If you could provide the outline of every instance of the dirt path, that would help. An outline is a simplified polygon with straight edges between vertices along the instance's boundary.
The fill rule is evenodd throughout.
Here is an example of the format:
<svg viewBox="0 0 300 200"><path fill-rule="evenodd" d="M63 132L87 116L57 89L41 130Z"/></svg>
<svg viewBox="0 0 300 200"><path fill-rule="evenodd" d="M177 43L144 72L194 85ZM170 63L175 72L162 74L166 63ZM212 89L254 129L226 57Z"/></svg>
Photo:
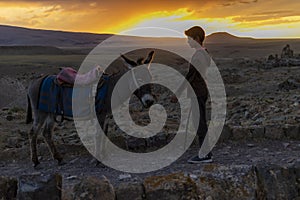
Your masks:
<svg viewBox="0 0 300 200"><path fill-rule="evenodd" d="M41 138L39 141L39 158L41 163L35 170L32 166L29 156L29 147L25 138L19 148L15 147L3 147L3 151L0 155L0 175L17 177L24 174L36 174L45 175L57 172L62 174L66 186L77 182L81 177L90 176L100 177L104 175L115 185L125 181L141 181L147 176L167 174L182 171L186 173L192 173L200 170L205 164L188 164L187 160L198 152L198 148L195 144L178 160L169 166L157 171L143 174L130 174L128 178L122 179L123 175L127 176L129 174L109 168L105 168L98 166L91 162L93 158L81 144L71 144L72 140L69 141L70 144L61 144L57 146L64 156L66 163L65 165L60 166L52 159L47 147ZM254 166L259 164L276 165L282 165L280 166L291 165L300 162L300 141L284 140L286 141L270 140L254 140L250 141L241 140L237 141L228 141L217 144L213 151L213 165L247 165ZM55 133L56 142L62 138L65 132L60 130ZM30 126L23 124L24 129ZM17 130L15 134L21 134Z"/></svg>

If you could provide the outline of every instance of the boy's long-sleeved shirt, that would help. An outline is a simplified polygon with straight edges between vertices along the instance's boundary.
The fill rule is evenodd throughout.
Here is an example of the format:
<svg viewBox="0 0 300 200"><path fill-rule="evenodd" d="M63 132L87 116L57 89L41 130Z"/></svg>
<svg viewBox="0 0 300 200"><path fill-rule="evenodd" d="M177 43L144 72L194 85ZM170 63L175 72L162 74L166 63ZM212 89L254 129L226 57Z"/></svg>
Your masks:
<svg viewBox="0 0 300 200"><path fill-rule="evenodd" d="M189 82L193 89L197 97L207 98L208 96L208 91L206 81L205 81L207 69L210 66L211 62L211 58L208 53L206 49L202 48L198 48L200 49L196 49L196 51L192 57L189 67L189 70L186 76L186 80ZM188 89L187 94L188 97L192 97L192 91ZM199 68L198 70L196 69Z"/></svg>

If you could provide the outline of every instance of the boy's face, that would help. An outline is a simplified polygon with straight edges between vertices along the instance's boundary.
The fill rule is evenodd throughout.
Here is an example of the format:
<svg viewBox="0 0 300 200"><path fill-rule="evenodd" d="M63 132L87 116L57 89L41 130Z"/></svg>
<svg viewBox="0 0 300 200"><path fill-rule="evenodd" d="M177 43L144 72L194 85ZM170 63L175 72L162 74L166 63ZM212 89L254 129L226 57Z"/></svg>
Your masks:
<svg viewBox="0 0 300 200"><path fill-rule="evenodd" d="M190 46L192 48L197 48L201 47L201 46L197 40L198 39L193 39L193 38L188 36L188 38L187 42Z"/></svg>

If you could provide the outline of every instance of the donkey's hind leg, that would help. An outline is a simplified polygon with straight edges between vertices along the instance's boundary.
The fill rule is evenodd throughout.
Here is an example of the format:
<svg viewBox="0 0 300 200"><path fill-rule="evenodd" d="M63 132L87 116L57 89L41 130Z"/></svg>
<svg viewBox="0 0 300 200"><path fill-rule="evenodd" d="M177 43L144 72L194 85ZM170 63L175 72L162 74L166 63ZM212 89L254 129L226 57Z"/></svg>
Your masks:
<svg viewBox="0 0 300 200"><path fill-rule="evenodd" d="M56 147L52 139L52 134L54 127L55 124L54 117L51 113L51 115L49 115L46 121L46 124L43 132L43 136L49 148L54 159L56 159L58 162L58 164L63 164L62 161L63 159L59 152L58 152Z"/></svg>
<svg viewBox="0 0 300 200"><path fill-rule="evenodd" d="M31 159L34 165L35 168L38 164L40 164L39 160L38 162L37 149L37 136L41 129L42 125L40 124L38 124L34 123L29 133L29 139L31 151Z"/></svg>
<svg viewBox="0 0 300 200"><path fill-rule="evenodd" d="M47 116L45 113L39 113L34 119L34 121L29 133L29 139L31 151L31 159L35 168L40 162L38 161L37 150L37 137L41 130L41 129L45 122L45 120Z"/></svg>

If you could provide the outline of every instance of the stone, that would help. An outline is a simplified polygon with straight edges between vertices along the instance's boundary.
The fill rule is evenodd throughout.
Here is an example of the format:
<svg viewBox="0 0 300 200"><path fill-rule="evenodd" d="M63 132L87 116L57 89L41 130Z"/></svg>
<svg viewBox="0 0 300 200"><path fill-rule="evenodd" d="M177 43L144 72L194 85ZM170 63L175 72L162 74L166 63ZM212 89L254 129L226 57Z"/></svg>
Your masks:
<svg viewBox="0 0 300 200"><path fill-rule="evenodd" d="M139 183L132 182L128 182L126 183L122 183L118 185L115 189L116 197L117 200L126 200L130 199L131 200L143 200L144 198L145 197L143 184Z"/></svg>
<svg viewBox="0 0 300 200"><path fill-rule="evenodd" d="M91 177L87 177L83 179L80 182L74 186L73 191L73 199L80 200L104 200L102 199L109 200L115 200L115 195L114 188L106 177L101 178Z"/></svg>
<svg viewBox="0 0 300 200"><path fill-rule="evenodd" d="M7 111L11 108L7 107L4 107L3 106L2 111Z"/></svg>
<svg viewBox="0 0 300 200"><path fill-rule="evenodd" d="M198 179L198 176L194 174L189 174L189 177L193 179L194 180Z"/></svg>
<svg viewBox="0 0 300 200"><path fill-rule="evenodd" d="M120 174L119 176L119 180L122 181L124 180L131 179L131 175L129 174Z"/></svg>
<svg viewBox="0 0 300 200"><path fill-rule="evenodd" d="M7 115L6 118L6 120L11 121L15 118L14 117L13 115Z"/></svg>
<svg viewBox="0 0 300 200"><path fill-rule="evenodd" d="M184 200L193 199L198 199L197 188L197 186L194 180L193 180L188 176L186 176L182 173L177 173L173 174L158 176L154 176L145 178L144 183L146 199L149 200L175 200L180 199Z"/></svg>
<svg viewBox="0 0 300 200"><path fill-rule="evenodd" d="M300 88L300 84L299 80L294 79L296 78L290 77L278 85L278 88L281 90L287 91L291 90L298 89Z"/></svg>
<svg viewBox="0 0 300 200"><path fill-rule="evenodd" d="M255 145L251 143L248 143L247 146L251 148L255 147Z"/></svg>
<svg viewBox="0 0 300 200"><path fill-rule="evenodd" d="M253 138L257 139L260 138L264 138L265 136L265 128L262 126L256 126L258 125L254 126L256 125L252 126L251 125L250 129L252 137Z"/></svg>
<svg viewBox="0 0 300 200"><path fill-rule="evenodd" d="M274 165L273 166L257 165L255 169L257 176L257 199L296 199L296 197L299 197L299 181L300 175L296 172L300 170L300 166L290 167L282 167Z"/></svg>
<svg viewBox="0 0 300 200"><path fill-rule="evenodd" d="M61 175L57 174L56 174L44 176L38 175L23 175L19 177L18 182L18 191L17 198L20 200L34 200L38 199L47 200L60 200L61 198L62 179Z"/></svg>
<svg viewBox="0 0 300 200"><path fill-rule="evenodd" d="M199 175L199 179L197 183L198 188L198 192L200 195L200 199L228 199L232 200L249 199L256 199L256 178L254 170L252 166L243 165L221 166L213 164L209 164L204 166Z"/></svg>
<svg viewBox="0 0 300 200"><path fill-rule="evenodd" d="M232 139L235 140L239 140L249 138L251 137L251 133L250 129L245 127L239 126L233 126L232 129Z"/></svg>
<svg viewBox="0 0 300 200"><path fill-rule="evenodd" d="M231 128L227 125L225 124L222 130L222 132L218 141L221 142L227 141L231 136L232 138L232 132Z"/></svg>
<svg viewBox="0 0 300 200"><path fill-rule="evenodd" d="M0 177L0 199L3 200L1 199L5 200L16 199L17 193L17 180L13 178L5 177Z"/></svg>
<svg viewBox="0 0 300 200"><path fill-rule="evenodd" d="M300 127L296 125L285 125L283 129L284 131L284 135L289 139L300 139Z"/></svg>
<svg viewBox="0 0 300 200"><path fill-rule="evenodd" d="M276 59L275 58L272 54L268 56L268 61Z"/></svg>
<svg viewBox="0 0 300 200"><path fill-rule="evenodd" d="M69 180L73 180L78 178L78 176L74 175L70 176L69 176L65 179Z"/></svg>
<svg viewBox="0 0 300 200"><path fill-rule="evenodd" d="M268 139L282 139L284 136L284 132L282 127L275 125L267 125L265 128L265 137Z"/></svg>

